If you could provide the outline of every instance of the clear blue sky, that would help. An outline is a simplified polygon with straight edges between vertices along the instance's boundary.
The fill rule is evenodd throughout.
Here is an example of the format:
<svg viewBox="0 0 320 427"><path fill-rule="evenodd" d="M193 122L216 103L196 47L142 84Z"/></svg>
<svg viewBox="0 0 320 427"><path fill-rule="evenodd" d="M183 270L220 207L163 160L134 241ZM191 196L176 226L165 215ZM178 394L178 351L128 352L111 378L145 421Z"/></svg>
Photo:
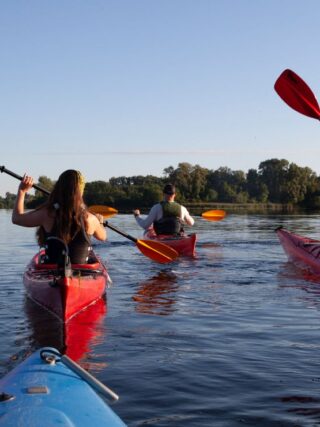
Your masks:
<svg viewBox="0 0 320 427"><path fill-rule="evenodd" d="M273 86L278 75L286 68L291 68L307 82L316 95L320 94L319 0L110 0L9 0L0 3L0 129L1 149L0 164L20 174L26 171L36 178L43 174L55 179L66 168L80 169L88 180L107 180L113 176L151 175L161 176L164 168L186 162L213 169L224 166L237 170L257 169L260 162L272 158L284 158L301 166L308 166L320 175L320 124L315 120L301 115L287 107L274 91ZM15 192L18 184L13 178L0 174L0 196L7 191Z"/></svg>

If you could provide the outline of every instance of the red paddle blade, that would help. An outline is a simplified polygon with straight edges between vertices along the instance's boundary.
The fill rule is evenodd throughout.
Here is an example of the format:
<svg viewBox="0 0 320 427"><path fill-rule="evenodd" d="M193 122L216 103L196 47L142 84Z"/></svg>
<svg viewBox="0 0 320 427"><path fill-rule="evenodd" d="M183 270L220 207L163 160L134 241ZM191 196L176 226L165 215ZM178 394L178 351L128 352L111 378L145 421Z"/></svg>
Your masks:
<svg viewBox="0 0 320 427"><path fill-rule="evenodd" d="M169 246L160 242L147 240L137 240L136 244L140 251L146 256L159 263L168 263L173 261L179 256L178 252Z"/></svg>
<svg viewBox="0 0 320 427"><path fill-rule="evenodd" d="M318 103L316 98L312 91L306 83L295 73L291 70L287 69L279 76L274 86L275 90L282 99L293 109L304 115L317 119L320 119L320 111Z"/></svg>

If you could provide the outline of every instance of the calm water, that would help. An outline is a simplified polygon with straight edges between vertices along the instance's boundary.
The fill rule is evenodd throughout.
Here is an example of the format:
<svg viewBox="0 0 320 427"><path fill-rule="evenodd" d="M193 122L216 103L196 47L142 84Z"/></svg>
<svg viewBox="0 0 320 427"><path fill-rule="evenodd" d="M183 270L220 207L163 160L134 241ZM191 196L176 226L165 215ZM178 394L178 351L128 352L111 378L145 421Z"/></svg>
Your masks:
<svg viewBox="0 0 320 427"><path fill-rule="evenodd" d="M297 269L288 263L273 230L281 224L294 231L320 239L320 216L280 216L231 215L221 222L213 223L197 218L195 228L199 237L197 259L183 259L169 266L158 265L143 256L130 241L109 230L109 242L96 245L96 250L107 263L113 283L107 294L107 302L101 302L75 319L64 333L55 319L25 298L22 277L23 270L36 249L33 230L13 226L10 221L11 212L0 210L0 230L2 238L0 249L0 319L1 337L0 376L5 373L31 352L43 345L53 345L63 350L120 395L120 401L112 407L129 426L190 426L194 427L217 426L320 426L320 280ZM123 215L109 220L112 224L137 237L140 232L131 216Z"/></svg>

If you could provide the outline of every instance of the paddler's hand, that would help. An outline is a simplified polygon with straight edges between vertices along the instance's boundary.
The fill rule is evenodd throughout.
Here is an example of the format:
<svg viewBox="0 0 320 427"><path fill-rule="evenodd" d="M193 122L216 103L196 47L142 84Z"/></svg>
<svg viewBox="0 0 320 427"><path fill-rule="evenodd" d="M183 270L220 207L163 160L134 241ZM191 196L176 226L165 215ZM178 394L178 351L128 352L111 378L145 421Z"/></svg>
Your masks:
<svg viewBox="0 0 320 427"><path fill-rule="evenodd" d="M19 191L21 191L23 193L27 193L32 187L34 183L34 179L26 174L24 174L23 178L19 186Z"/></svg>
<svg viewBox="0 0 320 427"><path fill-rule="evenodd" d="M96 215L95 213L95 215L99 221L102 226L104 222L104 218L103 215L97 213Z"/></svg>
<svg viewBox="0 0 320 427"><path fill-rule="evenodd" d="M139 209L135 209L134 211L133 209L133 213L135 217L139 216L140 214L140 210Z"/></svg>

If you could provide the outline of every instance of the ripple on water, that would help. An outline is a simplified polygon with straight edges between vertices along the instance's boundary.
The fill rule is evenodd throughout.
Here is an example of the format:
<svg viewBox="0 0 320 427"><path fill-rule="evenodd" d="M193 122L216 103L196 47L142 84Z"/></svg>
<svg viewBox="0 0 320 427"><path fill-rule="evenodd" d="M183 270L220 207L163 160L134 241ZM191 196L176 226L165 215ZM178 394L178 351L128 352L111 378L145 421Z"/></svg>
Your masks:
<svg viewBox="0 0 320 427"><path fill-rule="evenodd" d="M280 224L311 237L319 237L317 216L286 216L228 215L224 220L214 224L197 218L195 228L198 233L197 258L181 259L171 265L158 265L143 255L132 242L108 230L109 242L96 244L95 249L107 263L113 283L107 293L107 300L75 319L66 330L47 313L26 299L22 283L23 270L36 249L33 230L11 226L10 212L0 210L0 228L7 244L0 247L0 327L2 331L0 373L8 371L34 349L44 345L53 345L68 353L120 395L120 401L112 408L131 426L211 426L312 426L320 424L319 403L319 337L320 279L295 268L288 263L273 230ZM142 236L131 215L119 215L111 220L116 226L137 237Z"/></svg>

